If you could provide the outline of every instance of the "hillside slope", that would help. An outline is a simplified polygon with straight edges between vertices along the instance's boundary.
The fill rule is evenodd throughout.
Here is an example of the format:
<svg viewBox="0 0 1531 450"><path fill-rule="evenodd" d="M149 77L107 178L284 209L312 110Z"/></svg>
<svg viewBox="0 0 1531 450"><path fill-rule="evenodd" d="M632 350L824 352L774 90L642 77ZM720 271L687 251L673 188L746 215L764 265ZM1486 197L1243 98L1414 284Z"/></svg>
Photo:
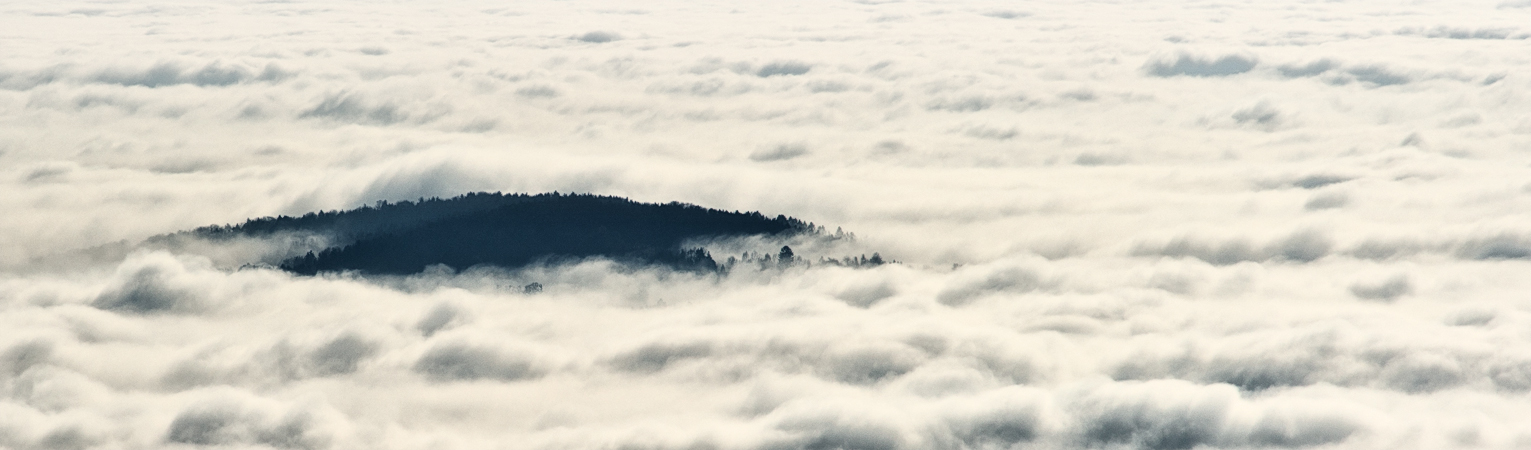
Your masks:
<svg viewBox="0 0 1531 450"><path fill-rule="evenodd" d="M349 211L252 220L237 226L203 228L196 231L211 237L286 232L310 232L338 236L340 245L283 262L281 268L301 275L333 271L357 271L376 274L408 274L420 272L430 265L443 264L458 270L480 265L514 268L537 262L602 257L643 264L659 264L686 270L716 271L717 265L703 249L682 249L683 242L695 238L760 235L785 235L819 232L810 224L783 216L768 218L758 213L729 212L680 203L656 204L642 203L618 197L561 194L515 195L476 193L451 199L378 205Z"/></svg>

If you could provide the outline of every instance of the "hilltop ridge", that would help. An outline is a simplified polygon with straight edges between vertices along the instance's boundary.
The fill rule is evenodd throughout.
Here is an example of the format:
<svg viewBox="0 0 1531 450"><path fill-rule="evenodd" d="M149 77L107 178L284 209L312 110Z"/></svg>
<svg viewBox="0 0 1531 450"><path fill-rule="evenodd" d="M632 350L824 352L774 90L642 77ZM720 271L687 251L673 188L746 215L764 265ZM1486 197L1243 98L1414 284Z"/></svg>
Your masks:
<svg viewBox="0 0 1531 450"><path fill-rule="evenodd" d="M643 264L658 264L684 270L715 271L720 267L704 249L681 247L691 239L763 235L782 236L823 233L823 228L781 214L772 219L758 212L723 211L677 202L661 204L643 203L620 197L585 194L507 194L479 192L446 199L433 198L391 203L385 202L346 211L322 211L297 217L282 216L253 219L237 225L201 227L190 233L211 240L235 237L259 237L288 232L314 233L330 237L332 247L281 262L279 268L306 276L322 272L353 271L375 274L412 274L439 263L458 270L481 265L515 268L535 263L598 257Z"/></svg>

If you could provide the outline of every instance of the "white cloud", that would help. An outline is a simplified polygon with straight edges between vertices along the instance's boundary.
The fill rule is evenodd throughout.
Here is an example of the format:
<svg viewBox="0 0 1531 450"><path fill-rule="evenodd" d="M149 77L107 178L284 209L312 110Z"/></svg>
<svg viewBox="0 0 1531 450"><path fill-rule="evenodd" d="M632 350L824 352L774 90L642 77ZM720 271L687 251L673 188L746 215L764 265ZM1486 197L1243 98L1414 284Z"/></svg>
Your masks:
<svg viewBox="0 0 1531 450"><path fill-rule="evenodd" d="M212 4L16 3L0 6L7 56L0 69L0 331L0 448L153 448L180 445L294 448L1051 448L1334 447L1516 448L1531 440L1524 397L1531 384L1525 270L1531 259L1527 179L1528 109L1523 1L1239 5L1138 3L1101 8L1074 2L814 2L711 4L662 0L633 9L594 2L531 2L493 10L471 5L384 5L343 1ZM744 264L726 278L623 268L602 260L511 270L437 271L408 277L293 276L258 267L329 244L327 237L297 235L222 241L150 236L258 217L476 192L588 192L791 216L856 233L855 241L703 241L717 259L790 247L811 266L761 270ZM901 264L857 269L817 262L876 252Z"/></svg>

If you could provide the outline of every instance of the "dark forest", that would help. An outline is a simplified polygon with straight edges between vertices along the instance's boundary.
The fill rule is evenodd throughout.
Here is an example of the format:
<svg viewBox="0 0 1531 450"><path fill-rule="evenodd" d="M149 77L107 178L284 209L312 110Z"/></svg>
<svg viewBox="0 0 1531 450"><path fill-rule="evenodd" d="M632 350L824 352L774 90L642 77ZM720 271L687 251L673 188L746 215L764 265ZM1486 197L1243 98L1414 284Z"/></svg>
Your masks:
<svg viewBox="0 0 1531 450"><path fill-rule="evenodd" d="M720 267L704 249L681 247L689 239L762 235L787 237L792 235L822 233L821 227L781 215L771 219L757 212L730 212L675 202L661 204L643 203L619 197L578 194L521 194L473 193L449 199L434 198L392 203L385 202L347 211L324 211L296 217L283 216L253 219L239 225L202 227L192 233L211 239L293 232L330 235L336 246L282 262L281 269L307 276L321 272L354 271L372 274L413 274L440 263L457 270L483 265L515 268L535 263L552 263L598 257L636 264L657 264L690 271L716 271Z"/></svg>

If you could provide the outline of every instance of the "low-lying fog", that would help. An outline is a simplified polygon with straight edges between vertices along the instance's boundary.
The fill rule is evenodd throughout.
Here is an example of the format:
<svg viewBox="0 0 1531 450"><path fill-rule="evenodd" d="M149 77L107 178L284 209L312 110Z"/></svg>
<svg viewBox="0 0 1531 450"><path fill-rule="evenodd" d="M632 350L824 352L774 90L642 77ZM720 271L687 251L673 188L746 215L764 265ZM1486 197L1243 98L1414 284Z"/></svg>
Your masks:
<svg viewBox="0 0 1531 450"><path fill-rule="evenodd" d="M1139 2L831 1L758 3L534 1L502 5L351 2L8 2L0 8L0 401L0 448L596 449L1415 448L1525 448L1531 439L1531 216L1531 1L1463 2ZM864 267L743 265L724 275L635 268L602 260L515 269L430 270L413 276L296 275L248 263L321 245L303 236L171 247L138 245L149 237L196 227L478 191L592 193L793 217L857 235L832 245L762 239L706 242L716 259L791 246L802 260L877 253L899 263Z"/></svg>

